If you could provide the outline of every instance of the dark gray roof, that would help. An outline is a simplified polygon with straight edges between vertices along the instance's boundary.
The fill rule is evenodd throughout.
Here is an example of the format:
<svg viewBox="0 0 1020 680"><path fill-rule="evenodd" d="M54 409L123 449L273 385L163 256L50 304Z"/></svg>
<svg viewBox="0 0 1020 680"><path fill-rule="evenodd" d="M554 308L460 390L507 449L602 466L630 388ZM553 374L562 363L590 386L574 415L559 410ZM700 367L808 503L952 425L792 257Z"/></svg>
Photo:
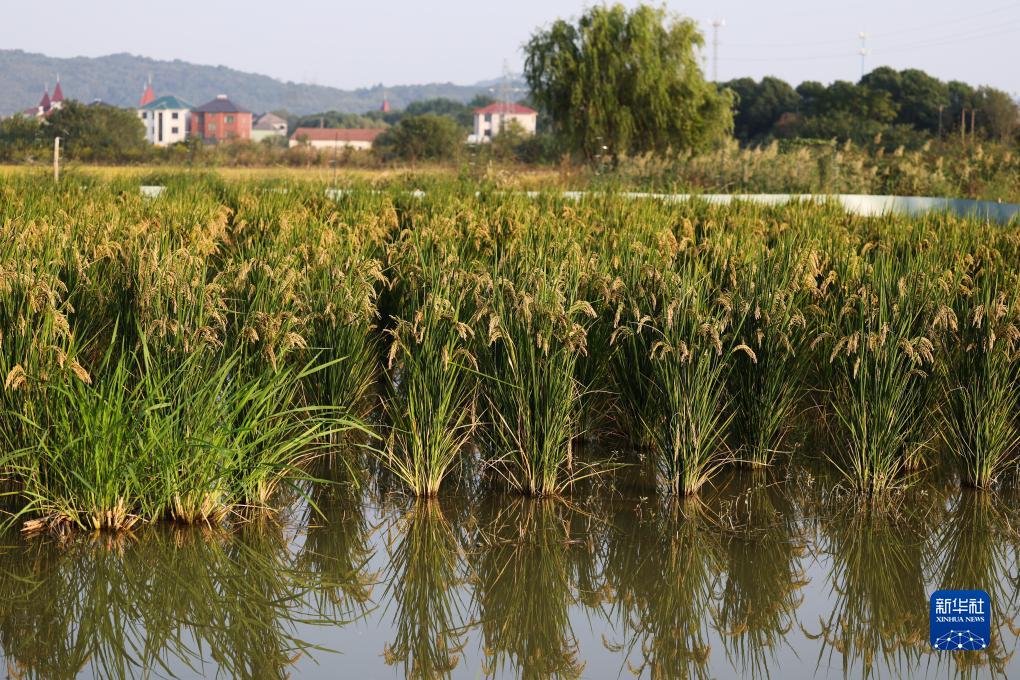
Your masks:
<svg viewBox="0 0 1020 680"><path fill-rule="evenodd" d="M214 99L192 110L201 113L251 113L247 110L235 104L225 95L220 95Z"/></svg>

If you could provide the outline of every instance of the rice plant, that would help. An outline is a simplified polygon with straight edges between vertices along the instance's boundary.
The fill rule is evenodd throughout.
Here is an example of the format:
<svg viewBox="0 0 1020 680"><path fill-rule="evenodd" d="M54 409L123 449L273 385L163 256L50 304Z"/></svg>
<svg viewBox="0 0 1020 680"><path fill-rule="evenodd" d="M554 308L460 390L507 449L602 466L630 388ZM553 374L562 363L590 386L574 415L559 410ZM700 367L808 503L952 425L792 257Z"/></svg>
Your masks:
<svg viewBox="0 0 1020 680"><path fill-rule="evenodd" d="M388 362L389 371L387 396L384 404L390 430L385 451L380 453L384 464L417 496L431 497L437 495L444 480L455 468L475 428L475 359L471 353L469 340L474 331L464 315L466 305L463 290L457 291L453 281L439 280L423 297L418 308L410 318L396 320L396 325L388 331L392 338Z"/></svg>
<svg viewBox="0 0 1020 680"><path fill-rule="evenodd" d="M845 282L830 330L815 341L830 340L831 408L838 426L833 439L841 450L833 457L836 465L857 490L868 495L881 495L903 484L905 475L917 466L930 436L925 425L930 418L928 397L932 383L930 376L935 358L935 345L927 334L930 328L925 312L927 301L921 278L901 275L896 265L883 258L875 264L871 280L855 289Z"/></svg>
<svg viewBox="0 0 1020 680"><path fill-rule="evenodd" d="M641 428L639 441L651 450L662 486L671 494L688 495L697 493L729 458L727 436L734 415L727 386L728 372L735 352L751 352L745 345L734 344L728 334L732 308L728 298L721 293L713 300L710 280L688 264L683 274L675 274L663 288L664 306L649 324L646 315L618 327L614 341L622 345L618 353L617 382L637 382L635 388L645 393L628 408L642 407L629 419Z"/></svg>
<svg viewBox="0 0 1020 680"><path fill-rule="evenodd" d="M596 314L587 301L575 299L576 281L561 269L518 278L519 284L497 274L491 284L488 331L481 354L482 385L487 407L493 464L515 488L531 496L558 494L573 481L589 473L573 461L573 442L582 435L579 426L580 405L583 389L575 377L577 363L586 350L586 326Z"/></svg>
<svg viewBox="0 0 1020 680"><path fill-rule="evenodd" d="M784 452L793 418L801 406L805 390L804 377L809 365L806 359L807 302L809 298L803 283L805 270L800 248L787 236L752 260L738 276L738 289L734 294L734 304L742 310L742 325L737 331L748 351L733 354L734 367L729 372L734 410L734 427L739 460L753 466L769 466L779 453Z"/></svg>
<svg viewBox="0 0 1020 680"><path fill-rule="evenodd" d="M942 415L944 423L942 431L946 445L958 462L964 482L972 487L987 488L995 483L1016 452L1020 437L1015 416L1020 399L1015 379L1020 339L1015 283L1010 289L993 271L964 275L958 284L961 291L952 314Z"/></svg>
<svg viewBox="0 0 1020 680"><path fill-rule="evenodd" d="M1017 447L1017 266L1020 250L1017 227L933 214L922 218L849 216L833 204L729 205L605 194L583 198L515 193L513 181L474 186L468 178L399 176L368 191L286 179L241 183L210 174L161 173L168 189L155 200L138 194L139 175L117 173L110 178L88 176L56 187L30 176L0 178L0 484L18 519L56 527L134 526L153 521L216 522L271 508L286 486L306 494L307 462L330 447L330 461L366 477L363 458L344 441L360 419L376 421L385 435L368 472L385 468L415 495L435 496L453 475L474 489L498 479L525 496L566 495L578 480L625 458L654 467L662 493L697 494L728 464L765 465L812 454L793 450L814 425L829 435L827 455L855 489L870 497L903 486L946 458L959 466L963 483L989 489L1004 479ZM771 151L740 156L766 173Z"/></svg>

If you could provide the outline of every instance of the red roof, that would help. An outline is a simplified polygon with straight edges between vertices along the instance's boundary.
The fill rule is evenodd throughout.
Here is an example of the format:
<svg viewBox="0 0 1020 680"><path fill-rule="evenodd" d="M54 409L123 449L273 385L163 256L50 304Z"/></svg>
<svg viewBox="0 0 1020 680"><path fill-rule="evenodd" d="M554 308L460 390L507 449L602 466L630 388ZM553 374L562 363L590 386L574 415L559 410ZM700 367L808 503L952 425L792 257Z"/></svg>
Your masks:
<svg viewBox="0 0 1020 680"><path fill-rule="evenodd" d="M483 114L502 113L522 115L537 114L537 111L529 107L514 103L506 102L497 102L481 108L474 109L474 114Z"/></svg>
<svg viewBox="0 0 1020 680"><path fill-rule="evenodd" d="M51 106L51 100L48 93L44 89L44 94L40 102L39 107L41 107L44 112L49 110Z"/></svg>
<svg viewBox="0 0 1020 680"><path fill-rule="evenodd" d="M54 92L51 98L51 103L57 103L62 102L64 98L60 84L59 78L58 78L55 88Z"/></svg>
<svg viewBox="0 0 1020 680"><path fill-rule="evenodd" d="M139 106L144 106L150 103L155 100L154 92L150 81L146 87L140 100Z"/></svg>
<svg viewBox="0 0 1020 680"><path fill-rule="evenodd" d="M390 104L389 105L388 99L384 99L380 109L380 111L386 113L391 111Z"/></svg>
<svg viewBox="0 0 1020 680"><path fill-rule="evenodd" d="M298 127L292 135L291 139L297 141L304 139L312 141L372 142L385 130L381 128L308 128Z"/></svg>

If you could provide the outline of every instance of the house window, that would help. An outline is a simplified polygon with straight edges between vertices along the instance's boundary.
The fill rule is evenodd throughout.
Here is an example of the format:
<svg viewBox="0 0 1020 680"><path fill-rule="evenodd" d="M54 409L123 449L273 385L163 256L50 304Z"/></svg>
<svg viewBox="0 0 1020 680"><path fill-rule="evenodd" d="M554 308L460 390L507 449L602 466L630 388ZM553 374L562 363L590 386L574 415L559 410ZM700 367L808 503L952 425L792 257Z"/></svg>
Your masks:
<svg viewBox="0 0 1020 680"><path fill-rule="evenodd" d="M171 134L173 134L175 135L179 133L179 128L177 127L172 127L171 130Z"/></svg>
<svg viewBox="0 0 1020 680"><path fill-rule="evenodd" d="M177 120L179 117L179 113L177 112L172 112L171 117L173 120Z"/></svg>
<svg viewBox="0 0 1020 680"><path fill-rule="evenodd" d="M487 129L484 131L484 135L487 137L492 137L492 131L491 129Z"/></svg>
<svg viewBox="0 0 1020 680"><path fill-rule="evenodd" d="M227 116L226 117L226 123L231 124L229 123L234 123L234 116L229 115Z"/></svg>
<svg viewBox="0 0 1020 680"><path fill-rule="evenodd" d="M208 131L213 133L216 129L216 123L214 122L209 122L207 126Z"/></svg>
<svg viewBox="0 0 1020 680"><path fill-rule="evenodd" d="M141 118L144 120L148 119L147 118L147 112L144 112L144 110L141 114Z"/></svg>
<svg viewBox="0 0 1020 680"><path fill-rule="evenodd" d="M492 114L487 112L484 116L484 121L488 123L491 123L492 119Z"/></svg>

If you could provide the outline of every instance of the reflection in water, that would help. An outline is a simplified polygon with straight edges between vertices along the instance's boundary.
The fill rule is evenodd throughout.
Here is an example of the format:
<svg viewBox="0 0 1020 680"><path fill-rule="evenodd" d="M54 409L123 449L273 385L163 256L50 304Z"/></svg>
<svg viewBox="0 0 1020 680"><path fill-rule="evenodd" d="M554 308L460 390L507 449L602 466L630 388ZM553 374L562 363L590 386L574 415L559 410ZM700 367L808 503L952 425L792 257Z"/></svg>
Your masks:
<svg viewBox="0 0 1020 680"><path fill-rule="evenodd" d="M568 506L553 500L516 498L506 503L489 502L480 507L478 527L470 557L476 580L475 597L483 638L486 674L502 677L512 672L523 677L578 677L584 669L569 619L569 609L576 603L575 586L578 573L591 583L589 543L572 535L570 518L574 514Z"/></svg>
<svg viewBox="0 0 1020 680"><path fill-rule="evenodd" d="M697 499L671 500L661 503L618 508L612 517L613 531L607 545L605 571L607 580L615 593L614 611L619 621L631 672L657 678L707 677L710 650L708 617L715 581L722 567L723 553L719 534L712 531L707 509Z"/></svg>
<svg viewBox="0 0 1020 680"><path fill-rule="evenodd" d="M736 474L694 502L597 494L571 500L531 500L495 494L479 500L369 501L345 486L308 489L315 511L297 506L282 524L249 525L231 532L166 527L120 538L80 536L63 544L6 535L0 548L0 663L10 677L64 678L82 676L360 677L653 677L925 677L1020 677L1015 651L1020 513L1011 501L939 485L919 488L889 510L850 505L807 478L794 475L775 483ZM984 652L934 653L928 649L928 595L937 588L988 589L994 606L992 646Z"/></svg>
<svg viewBox="0 0 1020 680"><path fill-rule="evenodd" d="M1007 652L1004 636L1015 643L1018 631L1010 612L1015 611L1017 592L1008 585L1015 581L1017 560L1014 546L1003 540L1001 533L1004 528L1013 526L1008 515L1008 509L997 502L993 496L986 494L966 493L952 500L955 506L941 529L937 533L933 555L937 582L950 589L984 589L990 594L992 605L992 635L989 647L981 652L953 654L953 658L963 675L975 675L984 667L1004 676L1006 667L1013 655L1012 648Z"/></svg>
<svg viewBox="0 0 1020 680"><path fill-rule="evenodd" d="M362 499L345 486L334 493L329 492L330 487L320 487L315 500L315 509L309 508L305 516L306 533L304 543L297 556L297 567L300 572L316 575L320 586L311 593L315 603L315 610L320 615L332 619L348 618L353 614L364 616L371 610L374 585L379 579L379 575L369 570L368 564L373 552L370 542L370 529L365 514L366 509Z"/></svg>
<svg viewBox="0 0 1020 680"><path fill-rule="evenodd" d="M457 666L462 658L464 615L456 590L462 579L460 568L461 551L457 535L444 515L439 500L419 498L395 526L397 535L389 540L393 548L390 554L387 591L392 605L396 631L394 642L386 647L385 658L388 665L401 664L407 677L422 678L447 677Z"/></svg>
<svg viewBox="0 0 1020 680"><path fill-rule="evenodd" d="M925 539L929 532L923 522L908 523L900 518L867 508L860 510L852 510L821 521L826 551L832 562L829 578L835 602L828 617L820 621L823 645L818 657L840 653L844 675L873 675L877 661L901 676L917 666L921 655L928 650L928 596L923 573Z"/></svg>
<svg viewBox="0 0 1020 680"><path fill-rule="evenodd" d="M724 533L722 540L725 557L725 574L720 592L716 624L728 656L742 677L768 677L776 651L796 624L795 613L803 598L801 590L807 583L801 562L806 552L806 544L795 507L788 496L777 485L757 484L737 498L727 515L732 530Z"/></svg>
<svg viewBox="0 0 1020 680"><path fill-rule="evenodd" d="M295 635L296 624L305 615L304 597L319 584L291 567L287 544L278 528L257 526L232 536L216 531L184 530L145 531L137 540L131 537L83 539L69 546L38 541L0 555L0 639L9 668L20 677L67 678L85 670L94 677L124 677L141 674L143 668L171 675L187 670L199 674L219 672L230 677L283 677L306 647Z"/></svg>

